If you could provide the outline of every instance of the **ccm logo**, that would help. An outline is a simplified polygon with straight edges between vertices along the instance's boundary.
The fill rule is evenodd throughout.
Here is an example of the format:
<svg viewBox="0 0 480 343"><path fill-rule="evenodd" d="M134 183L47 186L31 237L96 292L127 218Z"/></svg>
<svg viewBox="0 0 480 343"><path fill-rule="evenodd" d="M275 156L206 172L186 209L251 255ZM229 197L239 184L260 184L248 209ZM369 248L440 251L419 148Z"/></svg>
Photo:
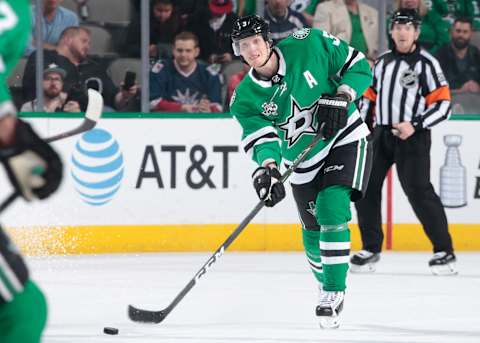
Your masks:
<svg viewBox="0 0 480 343"><path fill-rule="evenodd" d="M343 170L344 166L345 165L331 165L333 166L329 166L325 168L324 169L324 174L334 171L339 171Z"/></svg>

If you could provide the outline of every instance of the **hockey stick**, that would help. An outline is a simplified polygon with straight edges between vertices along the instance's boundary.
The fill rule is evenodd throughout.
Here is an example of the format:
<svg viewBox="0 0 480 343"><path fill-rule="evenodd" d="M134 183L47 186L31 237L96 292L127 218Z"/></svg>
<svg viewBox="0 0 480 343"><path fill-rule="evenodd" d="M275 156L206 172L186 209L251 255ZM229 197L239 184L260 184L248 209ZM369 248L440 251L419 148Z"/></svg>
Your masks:
<svg viewBox="0 0 480 343"><path fill-rule="evenodd" d="M67 131L63 133L46 138L44 140L49 143L53 142L76 135L93 129L96 125L102 114L103 106L103 99L102 95L98 92L92 89L88 89L88 103L84 119L80 126L72 130ZM0 213L12 204L20 194L16 191L13 191L0 205Z"/></svg>
<svg viewBox="0 0 480 343"><path fill-rule="evenodd" d="M233 232L200 269L190 281L164 310L157 311L153 311L137 308L131 305L128 306L128 315L131 320L136 322L151 323L161 323L185 296L208 271L217 260L222 256L225 251L233 242L250 222L266 204L262 199L247 216L242 221ZM323 139L323 135L321 133L323 128L323 124L318 133L309 144L297 157L292 164L279 179L279 182L284 183L297 167L304 160L306 156L319 141Z"/></svg>

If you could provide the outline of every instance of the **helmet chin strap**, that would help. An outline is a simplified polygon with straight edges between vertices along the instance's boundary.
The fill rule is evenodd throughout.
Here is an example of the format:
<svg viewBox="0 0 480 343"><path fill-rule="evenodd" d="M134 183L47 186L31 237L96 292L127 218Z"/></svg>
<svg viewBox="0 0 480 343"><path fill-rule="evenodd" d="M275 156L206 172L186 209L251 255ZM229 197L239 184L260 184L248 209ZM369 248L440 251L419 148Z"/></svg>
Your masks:
<svg viewBox="0 0 480 343"><path fill-rule="evenodd" d="M270 51L268 56L264 63L260 66L258 67L260 68L264 67L267 64L271 57L273 53L273 48L271 44L269 42L269 47Z"/></svg>

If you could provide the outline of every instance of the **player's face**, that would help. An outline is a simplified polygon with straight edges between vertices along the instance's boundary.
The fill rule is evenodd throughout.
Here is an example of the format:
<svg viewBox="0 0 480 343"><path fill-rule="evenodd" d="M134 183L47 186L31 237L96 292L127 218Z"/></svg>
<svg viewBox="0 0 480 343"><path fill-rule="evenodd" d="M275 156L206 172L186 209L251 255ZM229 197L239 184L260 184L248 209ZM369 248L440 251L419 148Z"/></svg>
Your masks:
<svg viewBox="0 0 480 343"><path fill-rule="evenodd" d="M395 43L395 47L398 52L402 53L406 53L410 52L413 46L419 35L419 31L415 28L413 24L409 23L405 24L394 23L391 32L391 37Z"/></svg>
<svg viewBox="0 0 480 343"><path fill-rule="evenodd" d="M153 10L153 14L156 19L160 22L162 22L162 23L166 21L171 17L173 9L173 5L169 4L158 3L158 4L154 6Z"/></svg>
<svg viewBox="0 0 480 343"><path fill-rule="evenodd" d="M44 92L47 98L54 98L58 96L61 92L63 88L63 81L61 75L53 72L46 75L45 76L43 80L43 86Z"/></svg>
<svg viewBox="0 0 480 343"><path fill-rule="evenodd" d="M176 40L174 44L173 52L174 60L179 66L183 68L187 68L191 66L195 61L199 53L199 48L195 44L194 40L189 39L187 40Z"/></svg>
<svg viewBox="0 0 480 343"><path fill-rule="evenodd" d="M270 48L268 44L261 35L255 35L243 39L239 41L239 45L240 53L249 65L254 68L264 65L268 58L270 54Z"/></svg>
<svg viewBox="0 0 480 343"><path fill-rule="evenodd" d="M90 35L86 32L82 30L80 30L77 35L72 38L70 44L70 48L71 52L81 60L87 59L86 58L90 49L90 41L91 43Z"/></svg>

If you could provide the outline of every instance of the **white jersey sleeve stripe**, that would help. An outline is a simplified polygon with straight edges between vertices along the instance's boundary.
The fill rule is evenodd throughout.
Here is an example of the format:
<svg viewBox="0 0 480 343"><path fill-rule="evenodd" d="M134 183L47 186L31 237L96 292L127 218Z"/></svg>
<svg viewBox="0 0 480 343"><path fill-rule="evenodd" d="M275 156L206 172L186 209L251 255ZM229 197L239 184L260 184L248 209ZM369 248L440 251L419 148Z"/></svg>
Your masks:
<svg viewBox="0 0 480 343"><path fill-rule="evenodd" d="M246 149L251 143L260 138L269 134L274 134L278 137L277 133L274 127L270 126L266 126L252 133L244 138L241 143L243 149L246 150Z"/></svg>

